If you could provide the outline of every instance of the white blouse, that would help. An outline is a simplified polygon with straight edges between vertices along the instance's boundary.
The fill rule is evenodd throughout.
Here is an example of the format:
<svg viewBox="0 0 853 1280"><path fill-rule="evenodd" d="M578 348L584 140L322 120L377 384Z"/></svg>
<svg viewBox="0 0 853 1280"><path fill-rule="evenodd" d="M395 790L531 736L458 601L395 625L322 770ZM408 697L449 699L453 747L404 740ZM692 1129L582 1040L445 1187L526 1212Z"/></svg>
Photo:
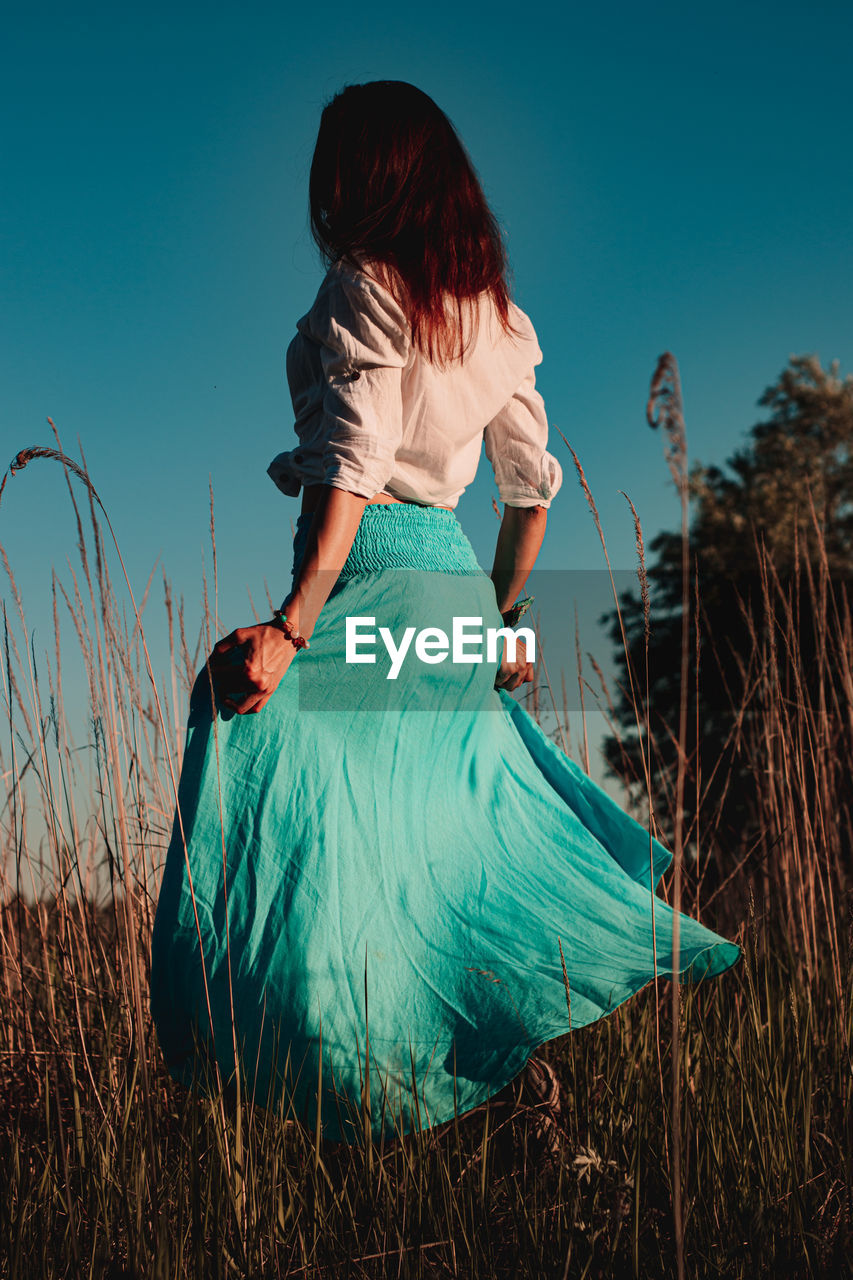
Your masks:
<svg viewBox="0 0 853 1280"><path fill-rule="evenodd" d="M543 360L533 327L525 313L510 303L510 322L520 336L503 332L492 299L486 294L468 311L475 332L462 364L456 361L442 369L424 358L412 342L409 322L390 292L360 268L337 262L327 273L312 308L297 324L297 333L287 351L287 371L299 447L276 456L267 471L283 493L297 497L301 486L320 482L370 498L382 490L398 499L453 508L476 474L483 444L493 469L501 501L513 507L548 506L562 484L562 466L547 450L548 424L542 397L535 387L534 367Z"/></svg>

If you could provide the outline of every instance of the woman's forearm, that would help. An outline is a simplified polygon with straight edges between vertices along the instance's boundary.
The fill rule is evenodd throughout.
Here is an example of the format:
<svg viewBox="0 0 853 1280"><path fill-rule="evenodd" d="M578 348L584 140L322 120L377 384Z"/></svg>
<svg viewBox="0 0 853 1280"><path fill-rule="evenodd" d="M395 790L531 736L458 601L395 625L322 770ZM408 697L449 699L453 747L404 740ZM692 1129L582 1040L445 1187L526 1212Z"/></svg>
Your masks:
<svg viewBox="0 0 853 1280"><path fill-rule="evenodd" d="M547 508L540 506L520 508L505 506L497 543L491 578L494 584L499 612L503 613L513 604L534 565L543 541L547 520Z"/></svg>
<svg viewBox="0 0 853 1280"><path fill-rule="evenodd" d="M300 633L310 638L319 615L349 554L368 498L340 489L325 485L309 531L304 554L289 597L285 611L288 619Z"/></svg>

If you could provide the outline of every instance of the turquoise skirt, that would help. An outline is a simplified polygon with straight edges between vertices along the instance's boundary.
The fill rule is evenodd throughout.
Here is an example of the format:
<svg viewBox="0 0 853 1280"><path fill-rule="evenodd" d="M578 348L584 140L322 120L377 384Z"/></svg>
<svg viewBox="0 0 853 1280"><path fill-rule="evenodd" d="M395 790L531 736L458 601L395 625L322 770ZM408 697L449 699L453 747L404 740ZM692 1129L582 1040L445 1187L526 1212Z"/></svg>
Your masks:
<svg viewBox="0 0 853 1280"><path fill-rule="evenodd" d="M498 661L470 640L463 656L481 655L481 662L418 657L414 640L394 679L380 626L398 642L407 628L439 628L452 637L454 617L482 619L482 629L501 626L493 588L453 512L409 504L367 505L352 548L311 636L262 712L242 716L214 707L206 670L193 689L178 805L154 922L150 987L152 1016L169 1072L185 1084L210 1081L214 1063L230 1089L239 1064L242 1094L265 1106L277 1103L315 1125L319 1105L323 1137L353 1142L367 1112L374 1137L437 1125L478 1105L509 1082L542 1043L606 1016L656 976L671 976L674 912L653 892L672 855L551 742L514 697L493 687ZM678 972L693 981L719 974L739 960L741 948L681 913ZM347 619L362 632L359 654L376 656L373 663L347 661ZM294 573L302 557L312 516L299 517L294 544Z"/></svg>

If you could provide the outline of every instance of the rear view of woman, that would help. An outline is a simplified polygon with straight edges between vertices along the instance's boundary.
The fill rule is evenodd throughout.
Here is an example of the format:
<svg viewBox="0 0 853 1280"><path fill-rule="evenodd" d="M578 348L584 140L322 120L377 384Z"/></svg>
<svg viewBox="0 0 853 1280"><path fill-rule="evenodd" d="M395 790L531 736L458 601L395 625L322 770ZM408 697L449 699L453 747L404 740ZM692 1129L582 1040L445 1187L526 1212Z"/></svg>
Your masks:
<svg viewBox="0 0 853 1280"><path fill-rule="evenodd" d="M187 1084L199 1073L198 1050L229 1082L239 1059L242 1090L266 1106L285 1091L297 1114L316 1117L319 1085L324 1137L353 1141L364 1104L375 1136L435 1125L474 1108L520 1074L538 1045L608 1014L656 976L671 976L673 912L653 891L672 856L551 742L509 693L534 674L525 647L487 649L486 632L516 621L513 606L542 544L549 505L561 487L561 466L547 450L549 425L534 373L542 357L531 321L509 298L501 235L451 122L428 96L406 83L385 81L346 88L324 109L310 176L311 225L329 270L287 353L297 443L272 462L269 473L284 494L303 497L293 545L292 584L281 611L265 623L238 629L218 643L193 692L177 812L155 919L151 976L151 1009L169 1071ZM491 577L483 571L453 511L476 472L484 443L504 508ZM682 914L678 971L695 979L720 974L738 960L740 948ZM454 647L454 628L468 632L465 644Z"/></svg>

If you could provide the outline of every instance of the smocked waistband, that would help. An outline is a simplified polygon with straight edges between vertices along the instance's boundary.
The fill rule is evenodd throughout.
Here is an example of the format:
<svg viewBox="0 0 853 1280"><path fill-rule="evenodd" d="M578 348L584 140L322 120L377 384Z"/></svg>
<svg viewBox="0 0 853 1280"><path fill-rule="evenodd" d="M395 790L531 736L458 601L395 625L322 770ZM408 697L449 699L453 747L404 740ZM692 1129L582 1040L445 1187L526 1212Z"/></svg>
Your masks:
<svg viewBox="0 0 853 1280"><path fill-rule="evenodd" d="M366 505L350 551L339 577L346 579L390 568L402 568L447 573L483 573L473 548L453 511L442 508L403 502L398 503ZM297 518L293 547L293 575L298 570L305 548L314 513L303 513Z"/></svg>

